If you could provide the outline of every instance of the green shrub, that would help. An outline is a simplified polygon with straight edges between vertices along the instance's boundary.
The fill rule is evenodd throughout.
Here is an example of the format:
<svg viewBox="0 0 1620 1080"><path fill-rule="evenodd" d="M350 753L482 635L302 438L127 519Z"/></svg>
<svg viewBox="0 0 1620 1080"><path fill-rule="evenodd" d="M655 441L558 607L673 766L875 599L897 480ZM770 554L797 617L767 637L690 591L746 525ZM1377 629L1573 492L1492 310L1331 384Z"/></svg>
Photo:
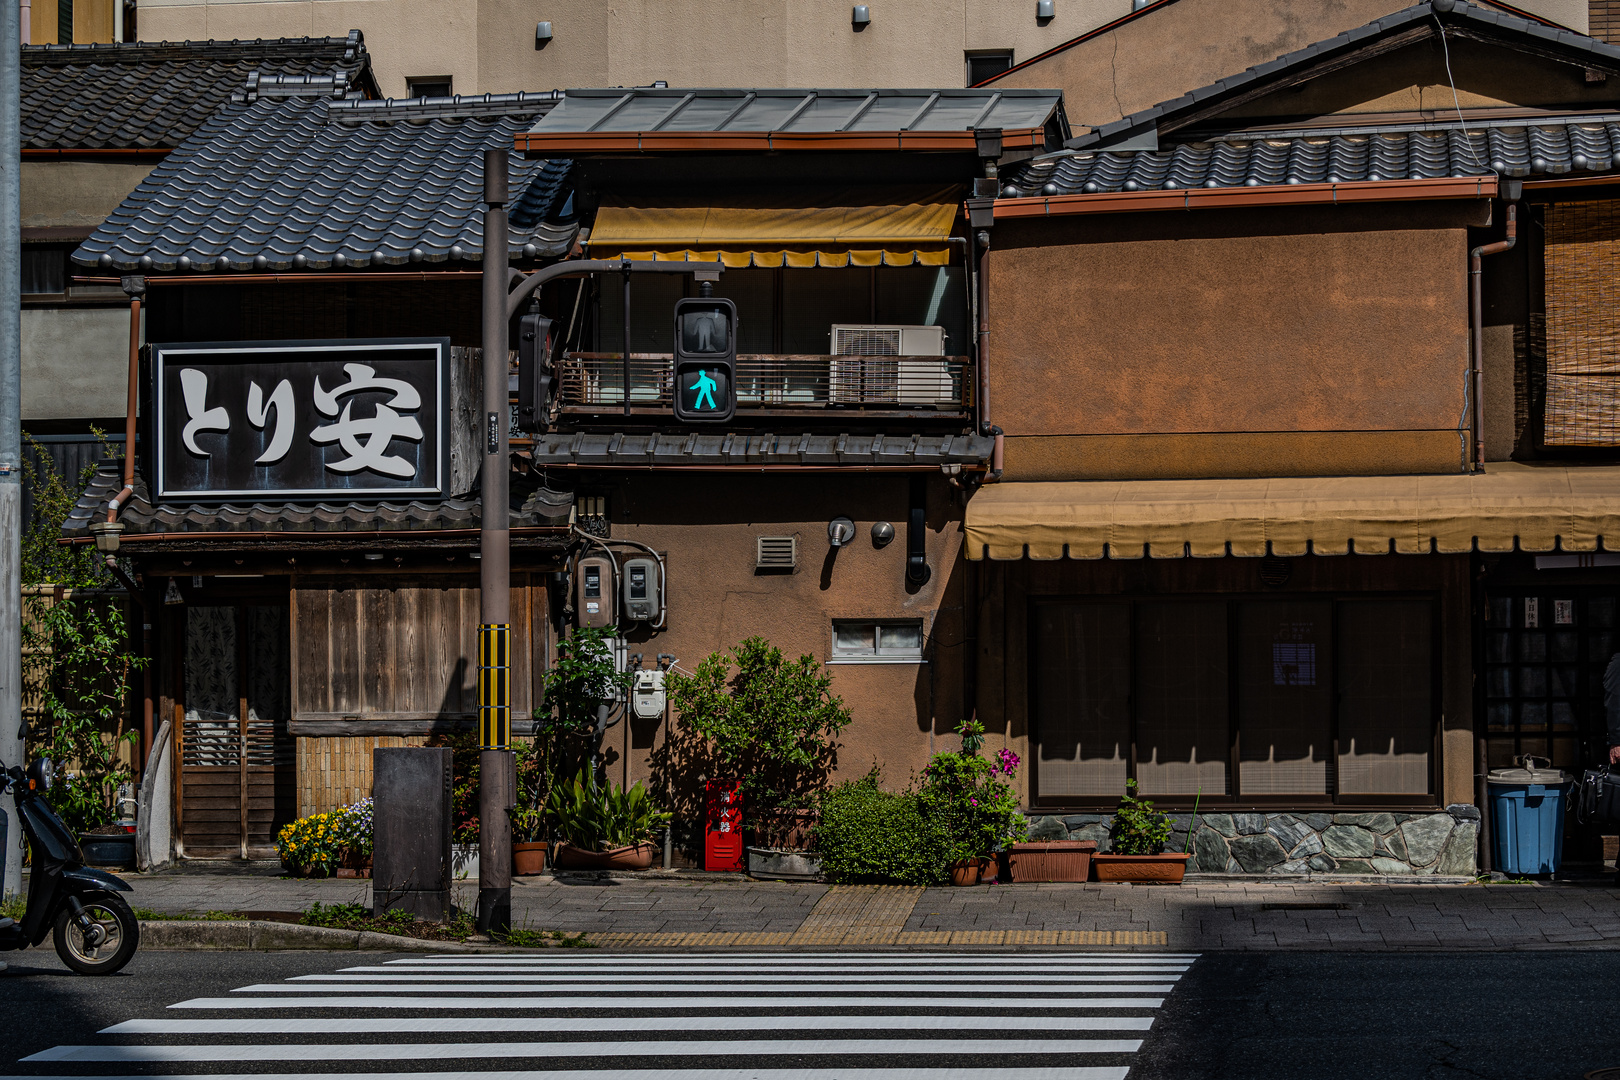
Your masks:
<svg viewBox="0 0 1620 1080"><path fill-rule="evenodd" d="M1111 832L1111 850L1113 854L1130 855L1156 855L1162 853L1171 833L1171 827L1167 816L1155 810L1153 802L1135 798L1136 780L1127 780L1127 794L1122 798L1113 820Z"/></svg>
<svg viewBox="0 0 1620 1080"><path fill-rule="evenodd" d="M925 813L943 829L950 842L949 863L966 860L1000 851L1009 844L1025 839L1028 824L1018 809L1018 798L1010 785L996 778L997 771L1012 776L1012 766L993 764L977 754L983 739L983 726L976 721L966 721L962 726L963 751L959 753L936 753L929 762L919 794Z"/></svg>
<svg viewBox="0 0 1620 1080"><path fill-rule="evenodd" d="M553 836L574 846L593 851L604 851L649 841L668 824L671 815L658 809L639 781L627 790L608 782L598 782L588 767L571 782L559 785L552 792L546 810Z"/></svg>
<svg viewBox="0 0 1620 1080"><path fill-rule="evenodd" d="M951 848L950 837L941 824L927 813L922 797L915 792L893 793L880 790L876 769L864 778L836 786L823 800L820 823L816 830L816 843L822 859L822 872L831 883L890 882L921 885L938 884L946 879Z"/></svg>

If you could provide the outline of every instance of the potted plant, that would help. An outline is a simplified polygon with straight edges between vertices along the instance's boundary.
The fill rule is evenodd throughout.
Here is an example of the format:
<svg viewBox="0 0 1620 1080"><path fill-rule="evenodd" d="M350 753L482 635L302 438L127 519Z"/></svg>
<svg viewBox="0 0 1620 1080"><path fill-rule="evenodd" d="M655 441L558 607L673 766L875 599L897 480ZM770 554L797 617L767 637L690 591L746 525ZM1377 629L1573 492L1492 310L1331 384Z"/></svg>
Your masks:
<svg viewBox="0 0 1620 1080"><path fill-rule="evenodd" d="M558 841L552 856L555 869L600 870L644 870L651 866L656 846L651 839L668 825L671 815L658 809L639 782L625 790L609 781L599 782L589 766L569 783L558 786L552 793L546 813L551 833Z"/></svg>
<svg viewBox="0 0 1620 1080"><path fill-rule="evenodd" d="M1127 793L1122 798L1113 820L1110 853L1094 855L1098 880L1106 882L1180 883L1184 878L1189 853L1164 852L1164 848L1170 837L1171 829L1167 816L1155 810L1152 802L1135 797L1136 781L1127 779Z"/></svg>
<svg viewBox="0 0 1620 1080"><path fill-rule="evenodd" d="M533 737L526 743L520 743L517 755L517 804L510 812L513 835L513 874L532 875L543 873L549 852L556 863L547 808L559 778L577 777L591 763L600 735L598 720L600 708L628 685L630 676L617 670L610 644L611 633L603 628L579 628L559 644L556 659L545 673L541 707L535 711Z"/></svg>
<svg viewBox="0 0 1620 1080"><path fill-rule="evenodd" d="M983 725L974 719L961 725L962 749L959 753L935 753L925 770L920 794L928 813L940 824L949 840L948 871L952 885L970 886L979 883L983 852L998 850L1007 840L1024 836L1027 826L1017 807L1017 796L1009 784L997 777L997 766L978 755L983 741Z"/></svg>
<svg viewBox="0 0 1620 1080"><path fill-rule="evenodd" d="M805 654L792 661L761 637L749 637L730 652L716 652L702 660L691 676L671 672L665 685L681 721L705 740L716 772L737 778L742 790L745 834L753 841L745 848L750 875L776 879L808 879L820 874L820 858L810 849L816 818L816 808L836 764L839 733L851 722L850 710L830 690L831 678L815 658Z"/></svg>

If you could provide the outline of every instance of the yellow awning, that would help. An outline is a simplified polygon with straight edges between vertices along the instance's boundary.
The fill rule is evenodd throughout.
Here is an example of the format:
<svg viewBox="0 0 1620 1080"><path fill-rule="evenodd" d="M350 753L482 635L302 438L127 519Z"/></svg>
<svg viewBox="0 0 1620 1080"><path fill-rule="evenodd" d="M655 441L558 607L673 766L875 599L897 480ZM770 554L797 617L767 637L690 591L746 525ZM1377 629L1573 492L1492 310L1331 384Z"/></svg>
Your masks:
<svg viewBox="0 0 1620 1080"><path fill-rule="evenodd" d="M969 559L1154 558L1332 554L1511 552L1620 550L1620 467L1563 468L1494 463L1484 474L1465 475L990 484L968 502L964 528Z"/></svg>
<svg viewBox="0 0 1620 1080"><path fill-rule="evenodd" d="M883 203L860 203L853 192L832 192L846 205L690 205L642 206L604 205L599 208L589 241L592 257L677 261L719 261L730 267L810 267L947 265L950 255L948 239L960 206L960 192L953 189L880 195Z"/></svg>

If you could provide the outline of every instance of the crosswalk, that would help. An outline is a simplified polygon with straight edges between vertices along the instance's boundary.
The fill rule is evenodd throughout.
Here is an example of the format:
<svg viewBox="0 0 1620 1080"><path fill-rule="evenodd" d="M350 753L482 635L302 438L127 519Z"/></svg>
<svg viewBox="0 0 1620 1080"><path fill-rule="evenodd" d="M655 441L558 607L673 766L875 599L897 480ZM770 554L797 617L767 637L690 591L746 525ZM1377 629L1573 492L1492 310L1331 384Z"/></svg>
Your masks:
<svg viewBox="0 0 1620 1080"><path fill-rule="evenodd" d="M163 1016L132 1018L100 1030L98 1042L53 1047L21 1059L18 1072L115 1080L171 1075L189 1080L303 1080L321 1074L362 1074L374 1080L1125 1080L1166 999L1197 959L1195 953L727 952L673 954L468 954L416 956L239 987L223 997L193 997L168 1006Z"/></svg>

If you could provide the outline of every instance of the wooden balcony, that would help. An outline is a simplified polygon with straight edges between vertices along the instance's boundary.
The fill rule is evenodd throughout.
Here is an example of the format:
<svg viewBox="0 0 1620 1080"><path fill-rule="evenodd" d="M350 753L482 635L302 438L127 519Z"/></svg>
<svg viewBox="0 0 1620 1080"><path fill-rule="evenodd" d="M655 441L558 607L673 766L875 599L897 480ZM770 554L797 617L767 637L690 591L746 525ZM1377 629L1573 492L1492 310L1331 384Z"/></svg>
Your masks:
<svg viewBox="0 0 1620 1080"><path fill-rule="evenodd" d="M736 376L739 414L799 416L808 420L818 413L855 413L890 416L955 417L972 408L972 365L968 357L743 354L737 357ZM557 395L562 413L578 415L622 413L624 404L624 362L621 353L569 352L559 364ZM632 413L668 413L672 408L673 362L672 354L631 353L629 397Z"/></svg>

